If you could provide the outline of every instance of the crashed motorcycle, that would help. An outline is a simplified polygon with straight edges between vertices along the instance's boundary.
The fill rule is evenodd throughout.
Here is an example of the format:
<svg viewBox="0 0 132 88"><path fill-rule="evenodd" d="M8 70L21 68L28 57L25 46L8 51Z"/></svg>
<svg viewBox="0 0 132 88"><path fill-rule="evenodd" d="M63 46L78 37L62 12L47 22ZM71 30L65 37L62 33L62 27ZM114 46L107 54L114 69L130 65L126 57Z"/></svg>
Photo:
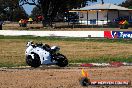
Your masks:
<svg viewBox="0 0 132 88"><path fill-rule="evenodd" d="M59 47L55 46L50 47L48 44L44 44L40 43L39 44L35 44L32 42L28 42L26 46L27 46L25 54L26 54L26 62L29 66L34 67L35 67L35 68L40 66L41 65L56 65L60 67L64 67L68 65L68 59L62 54L61 54L57 52L61 49Z"/></svg>

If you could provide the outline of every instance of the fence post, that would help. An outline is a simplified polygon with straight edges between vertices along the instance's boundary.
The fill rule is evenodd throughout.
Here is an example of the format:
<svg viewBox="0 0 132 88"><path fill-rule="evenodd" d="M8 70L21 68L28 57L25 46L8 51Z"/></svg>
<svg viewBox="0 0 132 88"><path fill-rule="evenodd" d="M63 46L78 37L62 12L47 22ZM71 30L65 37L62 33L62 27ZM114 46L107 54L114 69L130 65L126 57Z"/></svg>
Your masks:
<svg viewBox="0 0 132 88"><path fill-rule="evenodd" d="M3 21L0 21L0 30L2 30L2 27Z"/></svg>

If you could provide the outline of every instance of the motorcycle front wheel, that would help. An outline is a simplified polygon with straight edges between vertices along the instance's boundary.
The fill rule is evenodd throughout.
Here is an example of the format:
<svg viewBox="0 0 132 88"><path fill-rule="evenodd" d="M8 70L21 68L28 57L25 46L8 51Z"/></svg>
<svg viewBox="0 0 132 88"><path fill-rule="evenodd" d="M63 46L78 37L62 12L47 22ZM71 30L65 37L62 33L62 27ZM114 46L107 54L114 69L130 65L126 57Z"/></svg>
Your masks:
<svg viewBox="0 0 132 88"><path fill-rule="evenodd" d="M40 66L41 64L40 58L38 54L34 53L33 52L34 56L34 60L31 55L26 56L26 63L30 66L36 68Z"/></svg>
<svg viewBox="0 0 132 88"><path fill-rule="evenodd" d="M61 67L64 67L68 65L68 59L66 58L67 57L59 53L56 55L57 63L58 61L57 65Z"/></svg>

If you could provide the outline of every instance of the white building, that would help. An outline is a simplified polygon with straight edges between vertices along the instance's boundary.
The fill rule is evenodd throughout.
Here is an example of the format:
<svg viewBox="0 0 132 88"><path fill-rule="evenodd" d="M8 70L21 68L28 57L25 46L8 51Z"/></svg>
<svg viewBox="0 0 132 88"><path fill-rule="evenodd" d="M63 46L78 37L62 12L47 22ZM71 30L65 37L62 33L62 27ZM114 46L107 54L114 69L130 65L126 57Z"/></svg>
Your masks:
<svg viewBox="0 0 132 88"><path fill-rule="evenodd" d="M84 7L79 9L74 9L68 12L78 12L79 14L79 23L90 25L91 24L99 25L106 24L109 22L113 22L114 20L115 19L122 16L130 16L131 20L132 18L132 9L130 9L123 7L107 3L108 4L97 4L89 6Z"/></svg>

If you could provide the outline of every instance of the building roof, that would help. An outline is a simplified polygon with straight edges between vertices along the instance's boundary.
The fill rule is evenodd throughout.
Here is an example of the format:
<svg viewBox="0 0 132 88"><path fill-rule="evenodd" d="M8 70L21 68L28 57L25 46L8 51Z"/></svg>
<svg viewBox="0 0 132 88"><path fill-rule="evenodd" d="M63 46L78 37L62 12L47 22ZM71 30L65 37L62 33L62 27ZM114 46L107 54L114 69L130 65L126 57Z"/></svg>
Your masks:
<svg viewBox="0 0 132 88"><path fill-rule="evenodd" d="M132 12L132 9L130 9L116 5L108 3L104 4L97 4L89 6L84 7L79 9L71 9L74 11L87 10L131 10Z"/></svg>

